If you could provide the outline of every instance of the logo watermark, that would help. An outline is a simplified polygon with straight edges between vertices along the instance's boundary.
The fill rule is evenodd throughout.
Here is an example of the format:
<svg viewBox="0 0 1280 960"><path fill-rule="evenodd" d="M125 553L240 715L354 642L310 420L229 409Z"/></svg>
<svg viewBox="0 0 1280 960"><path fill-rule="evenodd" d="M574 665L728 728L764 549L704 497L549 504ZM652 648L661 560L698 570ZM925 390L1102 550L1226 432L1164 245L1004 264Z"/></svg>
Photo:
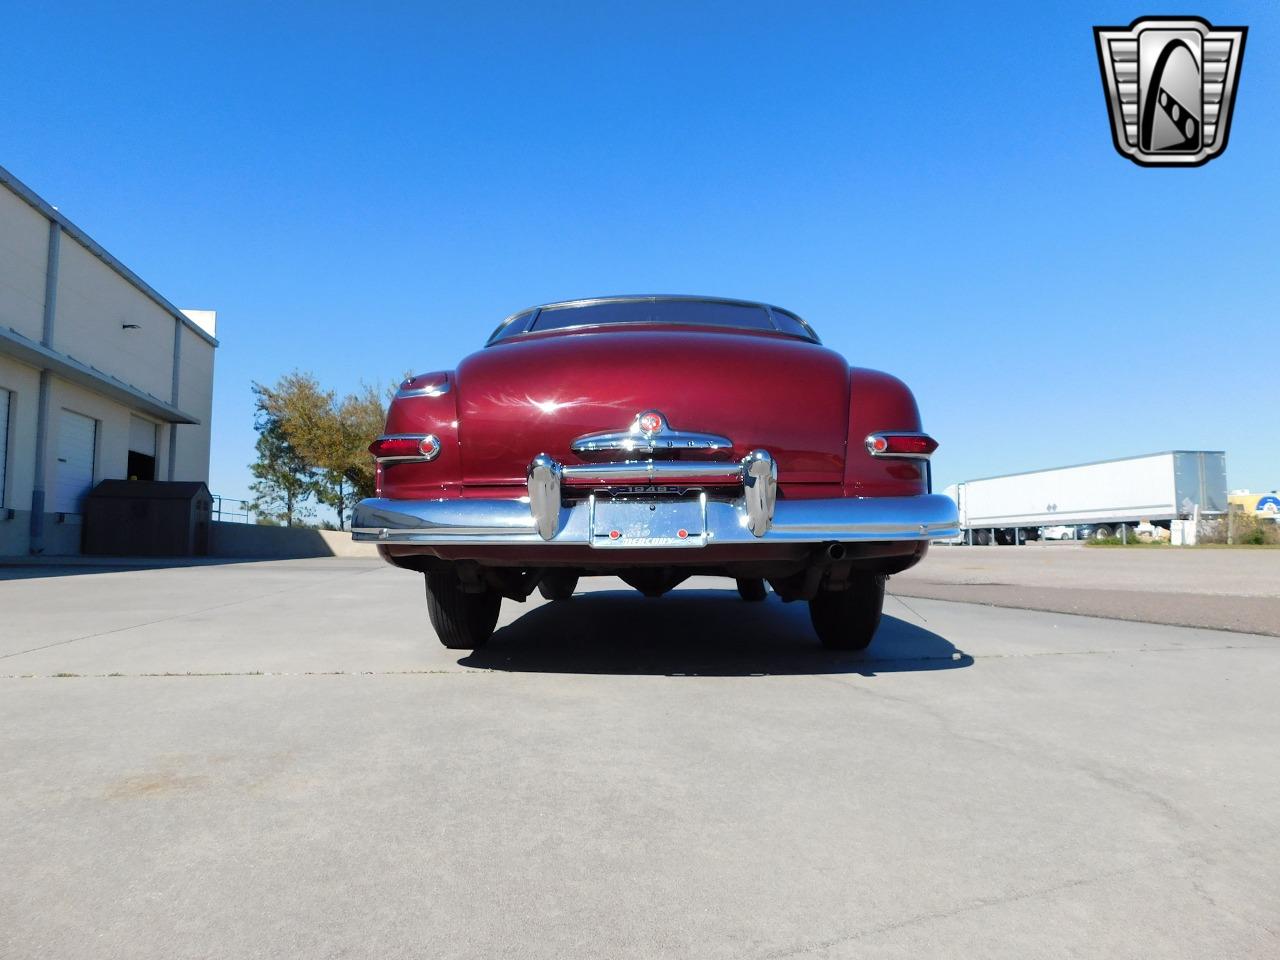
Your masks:
<svg viewBox="0 0 1280 960"><path fill-rule="evenodd" d="M1215 27L1199 17L1143 17L1126 27L1094 27L1094 32L1115 147L1121 155L1143 166L1200 166L1222 153L1227 145L1247 27Z"/></svg>

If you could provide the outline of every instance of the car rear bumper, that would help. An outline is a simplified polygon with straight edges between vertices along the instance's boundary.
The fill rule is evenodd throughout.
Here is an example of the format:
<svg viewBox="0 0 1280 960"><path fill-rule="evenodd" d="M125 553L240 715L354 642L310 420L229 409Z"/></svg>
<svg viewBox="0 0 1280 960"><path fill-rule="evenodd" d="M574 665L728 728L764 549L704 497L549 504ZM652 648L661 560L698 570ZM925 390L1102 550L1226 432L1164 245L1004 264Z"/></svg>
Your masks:
<svg viewBox="0 0 1280 960"><path fill-rule="evenodd" d="M959 536L959 524L955 503L947 496L930 494L905 497L777 500L766 528L757 533L749 503L743 500L704 500L705 527L697 542L688 542L687 547L722 544L920 541ZM560 506L552 529L540 533L528 496L519 499L363 500L353 510L352 539L365 542L429 546L510 545L551 548L561 544L616 549L628 544L602 542L598 532L593 534L593 502L591 498ZM653 504L655 511L666 506L659 500Z"/></svg>

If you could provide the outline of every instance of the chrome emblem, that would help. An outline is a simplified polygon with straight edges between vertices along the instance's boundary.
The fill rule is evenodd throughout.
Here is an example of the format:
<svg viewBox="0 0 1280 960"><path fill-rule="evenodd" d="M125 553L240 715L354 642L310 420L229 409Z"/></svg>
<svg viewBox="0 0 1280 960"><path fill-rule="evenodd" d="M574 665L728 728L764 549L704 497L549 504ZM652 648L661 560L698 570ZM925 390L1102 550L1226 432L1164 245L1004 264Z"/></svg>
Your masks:
<svg viewBox="0 0 1280 960"><path fill-rule="evenodd" d="M686 455L714 456L723 451L727 453L732 447L732 442L727 438L719 435L673 429L662 413L656 410L647 410L637 415L626 430L586 434L575 438L571 444L572 451L578 454L620 453L629 456L645 454L654 455L666 451L680 450Z"/></svg>
<svg viewBox="0 0 1280 960"><path fill-rule="evenodd" d="M651 410L640 414L636 419L633 430L642 434L647 438L651 438L663 430L665 423L663 415L659 411Z"/></svg>
<svg viewBox="0 0 1280 960"><path fill-rule="evenodd" d="M1216 27L1197 17L1141 17L1127 27L1094 27L1094 33L1115 148L1123 156L1142 166L1199 166L1226 150L1247 27Z"/></svg>

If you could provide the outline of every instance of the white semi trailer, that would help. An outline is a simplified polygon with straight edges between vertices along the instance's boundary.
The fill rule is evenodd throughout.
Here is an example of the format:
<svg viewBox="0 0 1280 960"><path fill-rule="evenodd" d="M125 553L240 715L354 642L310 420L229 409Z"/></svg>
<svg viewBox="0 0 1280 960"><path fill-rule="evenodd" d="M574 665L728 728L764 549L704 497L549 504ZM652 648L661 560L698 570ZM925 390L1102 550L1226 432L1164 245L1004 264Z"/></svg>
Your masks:
<svg viewBox="0 0 1280 960"><path fill-rule="evenodd" d="M963 541L972 544L1017 543L1039 538L1044 529L1069 528L1079 538L1112 536L1144 520L1167 527L1173 519L1190 518L1198 509L1201 514L1224 513L1228 508L1225 455L1223 451L1171 451L1146 455L967 481L948 487L945 492L957 502Z"/></svg>

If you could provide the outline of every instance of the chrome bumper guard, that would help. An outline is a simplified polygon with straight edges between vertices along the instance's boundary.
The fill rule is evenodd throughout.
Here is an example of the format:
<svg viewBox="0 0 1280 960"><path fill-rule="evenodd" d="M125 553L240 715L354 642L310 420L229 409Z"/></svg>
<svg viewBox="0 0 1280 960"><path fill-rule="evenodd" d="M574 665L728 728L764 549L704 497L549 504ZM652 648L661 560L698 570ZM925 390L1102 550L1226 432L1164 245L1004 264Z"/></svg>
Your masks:
<svg viewBox="0 0 1280 960"><path fill-rule="evenodd" d="M561 494L565 487L605 488L620 484L680 485L739 488L731 499L709 499L704 491L700 498L704 527L701 534L683 546L768 542L887 541L924 540L959 536L957 508L949 497L934 494L900 497L777 500L777 467L769 453L757 449L740 462L648 461L564 466L542 453L528 467L528 496L514 499L365 500L356 505L351 523L354 541L417 545L513 545L562 544L604 546L593 533L596 493L566 505ZM681 500L647 500L655 511L680 508Z"/></svg>

